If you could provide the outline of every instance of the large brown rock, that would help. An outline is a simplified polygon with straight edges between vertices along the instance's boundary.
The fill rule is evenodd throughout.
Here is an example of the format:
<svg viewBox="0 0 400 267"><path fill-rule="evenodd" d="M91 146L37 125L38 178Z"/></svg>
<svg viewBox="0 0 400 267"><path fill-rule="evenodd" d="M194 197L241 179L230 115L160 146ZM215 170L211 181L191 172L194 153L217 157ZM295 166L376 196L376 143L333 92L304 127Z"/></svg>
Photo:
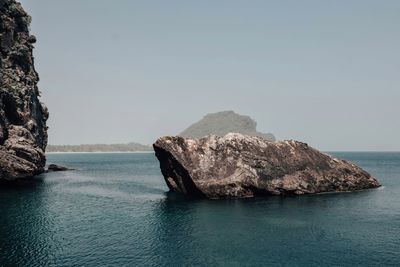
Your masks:
<svg viewBox="0 0 400 267"><path fill-rule="evenodd" d="M39 78L34 66L32 51L36 38L29 34L29 26L31 19L19 3L13 0L0 0L0 181L30 177L44 171L45 161L45 150L47 143L47 130L46 121L48 117L48 110L39 100L40 93L37 86Z"/></svg>
<svg viewBox="0 0 400 267"><path fill-rule="evenodd" d="M315 150L304 143L293 141L274 142L258 137L252 137L240 134L228 134L224 137L210 136L200 139L187 139L177 136L167 136L158 139L153 146L157 157L160 162L161 171L170 190L190 195L203 196L209 198L237 198L252 197L258 195L271 195L310 194L326 192L339 192L361 190L380 186L377 180L365 171L350 162L339 160Z"/></svg>

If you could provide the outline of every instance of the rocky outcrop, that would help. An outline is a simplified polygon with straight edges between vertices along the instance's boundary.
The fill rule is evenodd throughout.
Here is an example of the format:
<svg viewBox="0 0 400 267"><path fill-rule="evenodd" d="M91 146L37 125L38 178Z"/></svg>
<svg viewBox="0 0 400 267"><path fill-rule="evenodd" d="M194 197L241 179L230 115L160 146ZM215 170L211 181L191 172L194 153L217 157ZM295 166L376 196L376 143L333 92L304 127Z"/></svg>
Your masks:
<svg viewBox="0 0 400 267"><path fill-rule="evenodd" d="M154 145L156 156L160 162L161 171L170 190L194 196L203 196L209 198L237 198L252 197L258 195L293 195L310 194L326 192L339 192L361 190L380 186L376 179L365 171L350 162L339 160L318 151L301 142L291 141L272 142L258 137L254 137L238 134L229 134L223 137L211 136L200 139L188 139L170 136L159 138Z"/></svg>
<svg viewBox="0 0 400 267"><path fill-rule="evenodd" d="M223 112L212 113L205 116L199 121L193 124L178 135L188 138L201 138L206 136L211 135L223 136L231 132L244 134L252 136L258 136L271 141L275 141L275 136L270 133L262 133L257 131L257 122L248 116L238 114L232 111L221 111Z"/></svg>
<svg viewBox="0 0 400 267"><path fill-rule="evenodd" d="M70 169L66 167L56 164L50 164L48 167L47 172L58 172L63 171L72 170L74 169Z"/></svg>
<svg viewBox="0 0 400 267"><path fill-rule="evenodd" d="M32 51L36 38L29 34L30 16L25 12L20 4L13 0L0 0L0 180L12 180L29 177L43 172L45 165L45 150L47 143L47 130L46 121L48 117L48 110L38 99L40 94L37 85L39 78L34 66Z"/></svg>

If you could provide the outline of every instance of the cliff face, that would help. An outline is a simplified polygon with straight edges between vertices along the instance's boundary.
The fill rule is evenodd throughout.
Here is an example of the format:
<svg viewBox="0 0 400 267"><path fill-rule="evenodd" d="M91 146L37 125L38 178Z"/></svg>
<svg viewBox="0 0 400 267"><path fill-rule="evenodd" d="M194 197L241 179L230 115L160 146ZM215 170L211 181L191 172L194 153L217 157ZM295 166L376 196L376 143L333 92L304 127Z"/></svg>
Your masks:
<svg viewBox="0 0 400 267"><path fill-rule="evenodd" d="M239 134L229 134L223 137L211 136L200 139L188 139L168 136L158 139L154 145L156 155L159 160L162 173L168 186L171 190L189 195L194 195L212 198L235 198L252 197L258 195L294 195L328 192L338 192L359 190L378 187L379 183L374 177L352 163L334 158L318 151L301 142L291 141L272 142L258 137L252 137Z"/></svg>
<svg viewBox="0 0 400 267"><path fill-rule="evenodd" d="M43 172L46 160L44 152L47 144L47 130L46 121L48 117L48 110L39 100L40 93L37 86L39 78L34 66L32 51L36 38L29 34L30 17L23 9L20 3L13 0L0 0L0 180L13 180L19 178L29 177Z"/></svg>
<svg viewBox="0 0 400 267"><path fill-rule="evenodd" d="M274 135L270 133L261 133L257 131L257 123L253 119L248 116L240 115L232 111L224 111L206 115L203 119L193 124L186 129L182 133L178 134L183 137L190 138L201 138L210 135L224 136L228 133L239 133L248 135L253 136L258 136L271 141L275 141Z"/></svg>

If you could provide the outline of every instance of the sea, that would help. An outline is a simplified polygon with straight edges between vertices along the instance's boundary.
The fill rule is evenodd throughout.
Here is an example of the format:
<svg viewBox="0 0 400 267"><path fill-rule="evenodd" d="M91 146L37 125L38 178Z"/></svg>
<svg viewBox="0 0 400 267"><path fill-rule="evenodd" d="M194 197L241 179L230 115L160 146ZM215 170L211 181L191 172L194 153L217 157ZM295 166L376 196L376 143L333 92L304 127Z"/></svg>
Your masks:
<svg viewBox="0 0 400 267"><path fill-rule="evenodd" d="M42 174L36 182L17 187L0 187L0 266L400 266L400 153L335 152L330 155L355 162L376 177L382 184L381 188L359 192L282 197L278 196L249 199L227 200L190 199L177 194L169 193L160 171L158 162L153 153L69 153L47 154L48 163L57 163L75 170Z"/></svg>

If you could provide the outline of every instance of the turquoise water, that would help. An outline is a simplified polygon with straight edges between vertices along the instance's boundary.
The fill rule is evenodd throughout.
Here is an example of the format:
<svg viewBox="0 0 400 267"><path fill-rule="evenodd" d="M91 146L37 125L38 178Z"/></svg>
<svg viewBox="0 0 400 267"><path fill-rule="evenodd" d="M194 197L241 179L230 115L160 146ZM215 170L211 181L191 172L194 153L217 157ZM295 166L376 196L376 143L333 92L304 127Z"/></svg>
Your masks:
<svg viewBox="0 0 400 267"><path fill-rule="evenodd" d="M275 197L239 200L189 200L173 194L168 194L154 154L48 154L48 162L60 164L77 169L73 171L45 174L43 182L21 188L0 188L0 266L180 266L184 265L213 266L241 266L245 265L266 266L367 266L400 266L400 153L334 153L334 155L355 162L377 177L384 186L380 189L362 192L292 197Z"/></svg>

